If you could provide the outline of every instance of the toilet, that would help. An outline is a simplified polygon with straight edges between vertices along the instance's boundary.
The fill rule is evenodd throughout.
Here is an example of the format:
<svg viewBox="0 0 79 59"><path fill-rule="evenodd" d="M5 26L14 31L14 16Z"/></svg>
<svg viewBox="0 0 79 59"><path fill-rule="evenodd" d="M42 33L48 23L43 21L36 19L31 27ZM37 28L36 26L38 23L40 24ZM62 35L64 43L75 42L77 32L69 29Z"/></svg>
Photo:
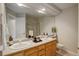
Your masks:
<svg viewBox="0 0 79 59"><path fill-rule="evenodd" d="M63 44L59 43L57 45L57 50L58 48L57 53L63 56L75 56L79 55L79 54L77 54L67 50L66 49Z"/></svg>
<svg viewBox="0 0 79 59"><path fill-rule="evenodd" d="M60 43L57 43L57 49L56 53L61 56L63 55L62 52L63 49L64 51L64 45Z"/></svg>
<svg viewBox="0 0 79 59"><path fill-rule="evenodd" d="M64 49L64 45L60 43L58 43L57 46L58 49Z"/></svg>

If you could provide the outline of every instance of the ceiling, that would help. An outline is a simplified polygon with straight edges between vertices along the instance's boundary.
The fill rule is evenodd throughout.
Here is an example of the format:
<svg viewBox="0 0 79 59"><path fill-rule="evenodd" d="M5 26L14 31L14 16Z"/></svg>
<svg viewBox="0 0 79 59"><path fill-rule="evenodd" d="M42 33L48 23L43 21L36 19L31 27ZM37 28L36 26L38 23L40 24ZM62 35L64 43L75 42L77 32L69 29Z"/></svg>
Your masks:
<svg viewBox="0 0 79 59"><path fill-rule="evenodd" d="M73 6L77 4L75 3L54 3L54 5L55 5L62 10Z"/></svg>
<svg viewBox="0 0 79 59"><path fill-rule="evenodd" d="M21 7L16 4L16 3L10 3L6 4L6 7L10 9L16 13L23 14L27 14L35 16L55 16L59 14L60 12L61 14L61 12L64 8L68 8L73 6L75 4L69 3L53 3L55 4L51 3L52 4L48 3L50 4L46 3L22 3L27 7ZM45 9L44 13L40 13L37 11L43 8L45 8Z"/></svg>

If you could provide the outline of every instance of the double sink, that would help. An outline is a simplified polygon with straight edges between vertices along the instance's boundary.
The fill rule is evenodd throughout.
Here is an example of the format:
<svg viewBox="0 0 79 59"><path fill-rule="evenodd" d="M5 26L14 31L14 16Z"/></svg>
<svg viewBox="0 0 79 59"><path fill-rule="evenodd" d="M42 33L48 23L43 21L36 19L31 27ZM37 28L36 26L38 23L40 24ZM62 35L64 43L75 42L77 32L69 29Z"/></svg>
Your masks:
<svg viewBox="0 0 79 59"><path fill-rule="evenodd" d="M39 44L46 40L46 38L42 38L42 42L35 43L31 40L20 42L16 43L11 46L8 47L11 49L18 49L27 48L27 47Z"/></svg>

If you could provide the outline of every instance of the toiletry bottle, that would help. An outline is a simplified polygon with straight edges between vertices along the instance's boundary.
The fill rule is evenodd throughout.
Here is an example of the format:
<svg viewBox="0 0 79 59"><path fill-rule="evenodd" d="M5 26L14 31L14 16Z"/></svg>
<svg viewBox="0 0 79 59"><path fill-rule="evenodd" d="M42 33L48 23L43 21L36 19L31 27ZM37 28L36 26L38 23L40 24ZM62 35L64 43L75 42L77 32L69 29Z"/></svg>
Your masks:
<svg viewBox="0 0 79 59"><path fill-rule="evenodd" d="M9 45L10 47L13 43L13 39L11 35L9 38Z"/></svg>

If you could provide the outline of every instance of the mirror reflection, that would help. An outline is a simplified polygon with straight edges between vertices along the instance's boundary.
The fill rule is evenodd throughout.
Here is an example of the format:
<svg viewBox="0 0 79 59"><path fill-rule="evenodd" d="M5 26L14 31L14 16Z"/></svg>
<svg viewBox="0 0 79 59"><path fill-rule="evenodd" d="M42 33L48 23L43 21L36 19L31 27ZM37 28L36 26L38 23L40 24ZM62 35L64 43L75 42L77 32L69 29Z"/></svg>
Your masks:
<svg viewBox="0 0 79 59"><path fill-rule="evenodd" d="M17 42L26 41L33 40L34 42L38 42L43 41L39 38L42 38L50 36L54 34L55 34L56 37L56 32L57 31L53 30L55 26L55 22L54 15L53 17L50 13L50 17L48 14L41 14L37 12L36 14L36 10L35 12L33 8L33 11L31 6L31 9L26 9L18 7L16 4L6 4L6 37L7 45L10 46L16 43ZM18 11L14 9L17 7L17 9L20 9ZM44 6L46 5L41 4L43 5L40 4L38 5ZM12 5L14 7L9 7ZM28 4L29 7L31 4ZM25 11L20 10L22 9Z"/></svg>

